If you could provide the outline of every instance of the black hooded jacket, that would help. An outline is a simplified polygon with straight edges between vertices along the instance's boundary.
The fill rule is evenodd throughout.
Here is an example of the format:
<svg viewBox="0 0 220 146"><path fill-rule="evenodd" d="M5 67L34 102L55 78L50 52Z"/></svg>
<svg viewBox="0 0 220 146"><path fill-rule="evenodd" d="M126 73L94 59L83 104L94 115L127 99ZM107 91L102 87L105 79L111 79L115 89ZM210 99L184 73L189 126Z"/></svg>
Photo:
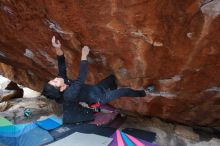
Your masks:
<svg viewBox="0 0 220 146"><path fill-rule="evenodd" d="M69 87L68 88L64 90L63 95L64 100L63 101L63 123L77 123L81 122L90 121L94 119L93 112L91 109L85 108L80 105L79 104L80 100L81 102L92 103L96 103L95 98L91 98L94 96L101 93L102 92L95 88L95 86L84 84L86 78L88 67L88 61L86 60L81 60L80 65L79 73L77 79L75 80L71 80L67 79L66 70L65 58L63 54L62 56L57 56L58 62L59 75L63 78L65 83L69 85Z"/></svg>

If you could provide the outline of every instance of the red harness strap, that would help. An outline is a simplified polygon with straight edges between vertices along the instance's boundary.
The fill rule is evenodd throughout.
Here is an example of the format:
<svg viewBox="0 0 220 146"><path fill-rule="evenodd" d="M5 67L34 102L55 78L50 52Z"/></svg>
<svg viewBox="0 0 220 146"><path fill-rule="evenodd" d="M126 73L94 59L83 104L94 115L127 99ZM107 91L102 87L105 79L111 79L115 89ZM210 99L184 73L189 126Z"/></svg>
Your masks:
<svg viewBox="0 0 220 146"><path fill-rule="evenodd" d="M100 104L102 103L99 102L89 105L90 108L98 108L102 105Z"/></svg>
<svg viewBox="0 0 220 146"><path fill-rule="evenodd" d="M89 105L90 108L94 110L94 112L100 112L102 110L100 108L101 104L102 103L99 102Z"/></svg>

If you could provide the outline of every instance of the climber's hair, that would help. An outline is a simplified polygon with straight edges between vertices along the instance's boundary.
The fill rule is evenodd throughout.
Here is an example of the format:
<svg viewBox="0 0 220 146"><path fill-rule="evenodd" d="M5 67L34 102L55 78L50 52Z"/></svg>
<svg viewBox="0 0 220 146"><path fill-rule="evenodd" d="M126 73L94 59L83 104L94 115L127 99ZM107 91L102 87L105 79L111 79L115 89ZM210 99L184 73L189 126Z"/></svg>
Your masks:
<svg viewBox="0 0 220 146"><path fill-rule="evenodd" d="M61 101L59 100L62 99L62 92L60 92L58 88L56 88L48 83L47 82L44 86L43 90L41 94L45 96L49 99L56 100L57 102Z"/></svg>

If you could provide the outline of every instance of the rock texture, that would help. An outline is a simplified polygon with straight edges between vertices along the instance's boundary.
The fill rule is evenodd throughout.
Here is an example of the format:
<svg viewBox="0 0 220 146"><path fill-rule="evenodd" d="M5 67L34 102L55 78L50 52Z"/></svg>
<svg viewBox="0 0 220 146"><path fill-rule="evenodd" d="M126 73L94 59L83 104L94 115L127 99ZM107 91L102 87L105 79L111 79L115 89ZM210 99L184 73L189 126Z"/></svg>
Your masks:
<svg viewBox="0 0 220 146"><path fill-rule="evenodd" d="M88 78L87 83L96 83L110 73L114 73L117 77L121 86L129 86L135 88L145 87L149 84L154 84L156 87L156 93L144 98L126 98L111 102L114 106L130 112L137 113L149 116L154 116L169 120L192 125L199 125L216 127L220 126L220 44L219 40L220 36L220 0L186 0L182 1L170 0L95 0L91 1L81 0L21 0L17 1L13 0L0 0L0 63L0 71L5 76L20 84L25 85L39 91L44 83L57 75L57 64L55 52L51 47L50 42L51 36L55 34L60 37L67 60L68 74L70 78L74 79L77 74L80 57L80 45L87 45L91 47L92 53L89 59L90 63Z"/></svg>
<svg viewBox="0 0 220 146"><path fill-rule="evenodd" d="M30 122L38 119L43 116L48 116L52 114L59 116L61 115L60 105L59 105L54 101L49 100L43 97L40 97L40 96L36 98L21 98L13 99L7 102L7 110L1 111L0 110L0 114L1 116L6 118L12 122L13 124L24 123ZM25 112L28 109L30 112L30 116L24 116ZM2 103L0 103L1 109L3 106Z"/></svg>

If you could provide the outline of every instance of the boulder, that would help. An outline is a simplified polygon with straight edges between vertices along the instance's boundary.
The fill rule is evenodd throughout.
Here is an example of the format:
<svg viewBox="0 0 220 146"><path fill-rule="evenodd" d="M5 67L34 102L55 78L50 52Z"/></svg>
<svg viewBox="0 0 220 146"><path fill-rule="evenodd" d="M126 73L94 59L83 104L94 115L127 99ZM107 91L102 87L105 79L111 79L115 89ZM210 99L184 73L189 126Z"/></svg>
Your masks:
<svg viewBox="0 0 220 146"><path fill-rule="evenodd" d="M25 0L13 1L1 0L0 5L0 73L19 84L24 85L37 91L41 91L44 83L57 76L57 63L55 51L51 46L51 39L52 35L56 35L61 41L66 58L67 66L67 72L70 79L75 79L78 73L81 47L85 45L91 46L91 54L89 58L90 65L86 83L92 84L96 83L108 75L114 73L118 80L119 86L131 87L136 89L143 88L153 84L155 88L156 93L143 98L122 98L111 103L114 107L119 108L132 114L140 114L146 116L152 116L189 125L195 125L216 127L220 126L220 53L220 42L219 44L220 33L219 29L220 23L220 0L186 0L182 1L172 0L120 0L104 1L96 0L92 1L79 0L81 1L65 0Z"/></svg>
<svg viewBox="0 0 220 146"><path fill-rule="evenodd" d="M16 95L16 90L2 90L1 93L0 100L1 102L6 101L7 101L14 98L17 94Z"/></svg>

